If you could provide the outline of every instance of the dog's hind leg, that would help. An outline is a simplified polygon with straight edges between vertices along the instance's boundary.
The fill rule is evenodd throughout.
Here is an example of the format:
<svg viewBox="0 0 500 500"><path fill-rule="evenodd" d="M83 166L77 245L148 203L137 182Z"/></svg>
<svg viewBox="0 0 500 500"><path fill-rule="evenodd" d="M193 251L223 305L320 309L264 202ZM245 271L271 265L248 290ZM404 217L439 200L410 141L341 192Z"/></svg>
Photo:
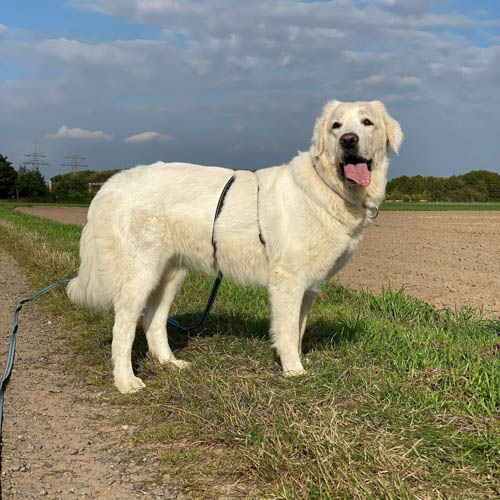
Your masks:
<svg viewBox="0 0 500 500"><path fill-rule="evenodd" d="M146 336L151 354L161 363L172 363L181 369L185 367L190 363L176 359L169 346L166 325L170 307L176 295L181 287L186 275L186 269L176 269L174 270L166 270L161 281L156 289L149 299L144 313L143 326Z"/></svg>
<svg viewBox="0 0 500 500"><path fill-rule="evenodd" d="M131 357L137 322L143 306L136 300L127 304L119 300L115 302L115 320L113 328L112 353L114 381L116 387L123 394L137 391L145 386L141 379L135 376L133 372Z"/></svg>
<svg viewBox="0 0 500 500"><path fill-rule="evenodd" d="M154 256L147 256L143 255L142 258L129 259L128 263L125 259L121 258L122 266L116 269L115 284L116 294L114 298L114 304L115 320L113 328L112 353L114 380L115 385L121 393L135 392L145 386L142 380L134 375L131 357L137 322L147 302L148 297L158 284L161 273L161 262L155 261Z"/></svg>
<svg viewBox="0 0 500 500"><path fill-rule="evenodd" d="M300 344L300 328L301 310L304 294L304 289L300 285L299 280L285 271L278 269L271 274L268 288L271 308L271 333L273 344L281 361L283 371L287 376L301 375L304 371L299 355Z"/></svg>

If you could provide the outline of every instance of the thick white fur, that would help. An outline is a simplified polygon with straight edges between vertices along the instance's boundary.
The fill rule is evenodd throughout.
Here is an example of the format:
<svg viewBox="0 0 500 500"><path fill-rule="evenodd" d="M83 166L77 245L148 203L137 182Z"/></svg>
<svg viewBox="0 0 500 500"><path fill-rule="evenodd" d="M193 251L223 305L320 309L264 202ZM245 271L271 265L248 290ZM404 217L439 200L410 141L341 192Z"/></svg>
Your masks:
<svg viewBox="0 0 500 500"><path fill-rule="evenodd" d="M145 385L132 371L131 353L138 317L144 312L143 323L150 351L161 363L171 362L182 368L186 363L175 358L168 344L166 322L170 306L183 281L188 267L211 275L216 272L211 241L214 213L222 188L233 173L236 179L229 191L216 224L217 264L224 275L240 283L262 285L268 288L271 310L271 336L285 373L291 375L304 373L300 358L302 338L310 305L320 286L346 264L360 242L363 229L369 225L371 216L384 197L388 165L387 144L397 153L403 137L399 123L389 116L383 104L377 101L349 103L330 101L316 121L310 151L300 153L287 164L260 170L255 173L180 163L156 163L121 172L105 183L92 202L81 240L81 264L78 276L68 284L68 295L75 304L98 310L115 309L112 349L115 385L123 393L135 391ZM341 135L350 132L359 135L359 155L373 160L371 185L362 187L345 180L338 165L342 160ZM259 241L259 226L266 245ZM370 127L362 123L367 118L373 122ZM332 129L333 122L339 122L341 127Z"/></svg>

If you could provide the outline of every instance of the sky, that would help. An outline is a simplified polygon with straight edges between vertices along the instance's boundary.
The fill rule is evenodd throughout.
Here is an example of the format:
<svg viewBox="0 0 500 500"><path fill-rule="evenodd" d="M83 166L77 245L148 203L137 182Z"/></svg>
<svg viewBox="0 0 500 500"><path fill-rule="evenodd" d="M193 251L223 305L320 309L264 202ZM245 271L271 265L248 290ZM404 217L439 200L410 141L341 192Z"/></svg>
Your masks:
<svg viewBox="0 0 500 500"><path fill-rule="evenodd" d="M66 157L76 152L92 170L127 168L156 161L182 161L240 169L254 169L288 162L297 152L309 149L314 121L327 101L383 100L392 116L400 122L406 137L398 158L393 158L389 178L405 175L449 176L483 168L500 174L500 2L496 0L306 0L2 0L0 7L0 151L18 168L37 144L49 165L40 168L46 178L69 171Z"/></svg>

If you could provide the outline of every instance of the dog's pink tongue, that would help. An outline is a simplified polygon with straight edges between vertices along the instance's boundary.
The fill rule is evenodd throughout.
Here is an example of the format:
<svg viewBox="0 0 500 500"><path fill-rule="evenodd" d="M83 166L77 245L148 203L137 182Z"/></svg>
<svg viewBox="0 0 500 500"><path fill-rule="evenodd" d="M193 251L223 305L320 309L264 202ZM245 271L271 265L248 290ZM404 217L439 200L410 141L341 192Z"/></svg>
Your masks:
<svg viewBox="0 0 500 500"><path fill-rule="evenodd" d="M360 163L358 164L349 164L345 165L345 174L347 179L349 179L362 186L368 186L371 181L371 174L366 163Z"/></svg>

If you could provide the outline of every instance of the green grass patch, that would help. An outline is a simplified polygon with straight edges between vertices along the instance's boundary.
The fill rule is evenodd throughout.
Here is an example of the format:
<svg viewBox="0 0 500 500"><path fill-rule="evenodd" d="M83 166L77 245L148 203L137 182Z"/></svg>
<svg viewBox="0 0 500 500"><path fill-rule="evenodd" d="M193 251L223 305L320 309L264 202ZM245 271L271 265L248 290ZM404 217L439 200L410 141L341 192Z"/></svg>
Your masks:
<svg viewBox="0 0 500 500"><path fill-rule="evenodd" d="M162 366L147 356L144 335L139 326L133 353L134 366L148 387L135 395L114 395L123 409L123 422L134 426L133 445L158 449L163 465L182 482L185 492L196 498L232 497L241 486L248 497L293 499L362 498L495 498L499 496L500 321L483 319L478 312L465 307L458 311L438 310L399 291L384 288L379 296L353 292L333 283L324 287L321 300L313 305L305 341L307 375L292 379L284 378L267 339L269 312L265 289L243 288L225 279L208 321L199 331L188 336L169 328L169 337L178 358L194 362L186 371ZM73 276L78 268L77 247L81 229L21 214L0 205L0 243L26 268L35 291L54 281ZM72 367L85 381L112 391L110 354L112 315L91 313L71 306L61 290L42 300L47 308L67 321ZM196 319L205 305L213 279L191 272L171 314L187 325Z"/></svg>
<svg viewBox="0 0 500 500"><path fill-rule="evenodd" d="M52 249L67 252L78 258L79 240L82 228L75 225L63 224L47 219L34 217L12 209L18 206L28 206L26 205L11 205L0 204L0 219L6 223L10 224L15 228L25 233L34 235L48 245Z"/></svg>
<svg viewBox="0 0 500 500"><path fill-rule="evenodd" d="M482 203L427 203L413 202L415 203L384 202L380 208L383 211L500 211L500 203L496 202Z"/></svg>

